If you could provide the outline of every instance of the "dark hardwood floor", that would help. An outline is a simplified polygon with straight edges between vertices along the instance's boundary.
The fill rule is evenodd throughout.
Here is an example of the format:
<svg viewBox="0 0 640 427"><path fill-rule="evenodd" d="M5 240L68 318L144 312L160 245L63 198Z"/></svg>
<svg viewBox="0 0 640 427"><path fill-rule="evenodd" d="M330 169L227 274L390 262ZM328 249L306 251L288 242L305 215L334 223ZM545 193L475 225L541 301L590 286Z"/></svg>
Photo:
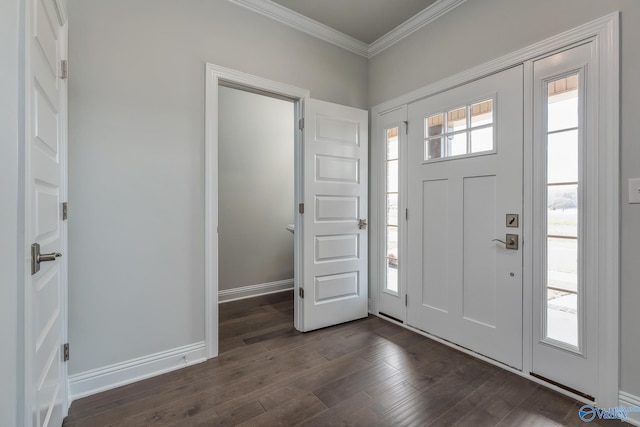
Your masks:
<svg viewBox="0 0 640 427"><path fill-rule="evenodd" d="M75 401L63 426L215 426L220 425L293 426L353 425L358 426L449 426L527 426L582 425L577 412L582 404L527 380L373 316L362 320L304 334L293 330L293 292L284 292L251 299L223 304L220 308L220 357L206 362ZM596 420L588 425L603 425L602 421ZM613 425L621 426L620 421L609 421Z"/></svg>

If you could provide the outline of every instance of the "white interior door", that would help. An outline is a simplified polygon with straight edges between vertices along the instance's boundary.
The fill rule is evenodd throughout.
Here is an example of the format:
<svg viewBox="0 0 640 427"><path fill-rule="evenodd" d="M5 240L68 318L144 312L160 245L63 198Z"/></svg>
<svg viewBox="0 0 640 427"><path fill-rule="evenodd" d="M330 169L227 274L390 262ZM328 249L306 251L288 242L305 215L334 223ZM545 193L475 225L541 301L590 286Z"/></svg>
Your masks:
<svg viewBox="0 0 640 427"><path fill-rule="evenodd" d="M60 426L68 408L67 399L66 372L63 359L63 344L66 338L66 269L65 258L58 258L56 254L64 253L66 242L66 228L63 222L61 204L66 198L66 82L61 77L61 62L66 56L66 20L61 3L54 0L32 0L27 3L27 71L26 94L27 103L26 158L26 225L27 251L34 243L39 245L41 263L37 263L38 255L26 254L32 265L28 265L26 273L26 384L25 415L28 426Z"/></svg>
<svg viewBox="0 0 640 427"><path fill-rule="evenodd" d="M366 226L368 206L368 111L310 99L305 102L303 159L304 186L303 191L304 211L302 215L303 263L302 283L298 286L303 290L301 331L308 331L366 317L368 313L368 286L367 273L368 263L367 240L368 231Z"/></svg>
<svg viewBox="0 0 640 427"><path fill-rule="evenodd" d="M518 369L522 367L522 264L521 239L517 249L509 249L495 238L506 243L521 236L522 218L523 86L522 67L515 67L409 105L408 208L408 244L409 266L407 323L415 327Z"/></svg>

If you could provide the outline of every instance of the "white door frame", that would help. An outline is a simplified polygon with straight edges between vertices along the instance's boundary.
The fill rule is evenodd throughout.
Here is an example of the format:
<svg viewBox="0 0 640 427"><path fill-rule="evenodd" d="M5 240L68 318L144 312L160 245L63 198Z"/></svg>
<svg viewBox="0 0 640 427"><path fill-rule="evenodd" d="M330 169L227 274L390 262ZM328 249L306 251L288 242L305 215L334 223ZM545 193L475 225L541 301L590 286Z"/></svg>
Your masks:
<svg viewBox="0 0 640 427"><path fill-rule="evenodd" d="M381 196L379 192L384 179L378 153L382 152L382 142L379 137L380 115L404 105L519 64L525 64L525 117L532 117L532 61L581 42L594 41L598 50L600 101L598 107L598 140L608 142L600 145L599 162L602 179L599 190L600 221L599 232L602 239L599 249L599 278L598 309L600 321L598 337L600 351L598 359L598 383L596 401L599 407L613 407L618 405L619 383L619 301L620 288L619 249L620 244L619 223L620 198L619 191L619 12L615 12L540 42L378 105L372 108L372 128L376 137L372 139L372 172L371 176L373 212L380 202ZM583 398L530 376L532 340L532 294L533 254L531 245L526 242L533 234L532 222L525 219L523 230L523 282L523 371L508 370L579 400ZM377 296L379 287L382 282L380 274L384 248L380 247L382 225L379 215L372 219L371 233L378 233L371 240L371 258L370 278L373 290L372 312L378 313ZM523 216L530 219L533 211L532 200L533 167L532 162L533 127L530 120L525 120L524 139L524 195ZM496 363L488 359L481 357L490 363Z"/></svg>
<svg viewBox="0 0 640 427"><path fill-rule="evenodd" d="M207 63L206 68L205 146L205 335L206 357L211 358L218 356L218 291L219 287L218 278L218 189L219 181L217 165L218 161L218 88L220 82L227 82L236 85L294 100L297 120L302 117L304 103L310 96L310 91L234 70ZM296 327L300 324L301 312L297 295L298 283L302 270L302 260L300 256L302 245L302 233L294 233L294 286L296 293L294 308L294 323ZM294 155L295 169L295 194L293 210L302 198L302 154L301 149L302 131L296 126ZM295 230L300 230L302 226L300 215L295 215Z"/></svg>

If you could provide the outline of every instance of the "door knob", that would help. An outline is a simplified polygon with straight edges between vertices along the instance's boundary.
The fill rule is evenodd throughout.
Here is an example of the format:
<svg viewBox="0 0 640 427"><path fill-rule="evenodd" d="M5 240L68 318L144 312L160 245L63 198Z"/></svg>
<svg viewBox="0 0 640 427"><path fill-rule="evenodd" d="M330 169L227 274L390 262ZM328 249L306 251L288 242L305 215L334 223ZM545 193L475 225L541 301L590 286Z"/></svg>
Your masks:
<svg viewBox="0 0 640 427"><path fill-rule="evenodd" d="M40 270L40 262L46 262L55 261L57 258L62 256L62 254L57 252L42 254L40 252L40 246L37 242L31 245L31 273L32 275L36 273Z"/></svg>
<svg viewBox="0 0 640 427"><path fill-rule="evenodd" d="M358 225L359 229L366 229L367 227L367 220L365 219L359 219L359 221Z"/></svg>
<svg viewBox="0 0 640 427"><path fill-rule="evenodd" d="M517 250L518 250L519 246L519 236L516 234L506 234L505 238L506 242L500 239L492 239L492 241L496 241L501 243L505 245L506 249Z"/></svg>

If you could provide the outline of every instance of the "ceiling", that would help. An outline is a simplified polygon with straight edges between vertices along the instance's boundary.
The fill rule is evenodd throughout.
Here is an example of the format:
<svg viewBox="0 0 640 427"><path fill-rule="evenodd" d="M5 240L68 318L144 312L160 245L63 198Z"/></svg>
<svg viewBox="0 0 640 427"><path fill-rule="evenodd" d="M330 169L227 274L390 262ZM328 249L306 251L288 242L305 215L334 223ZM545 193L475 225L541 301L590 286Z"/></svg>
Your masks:
<svg viewBox="0 0 640 427"><path fill-rule="evenodd" d="M436 2L436 0L273 0L271 1L356 39L366 44L372 43L429 6Z"/></svg>

